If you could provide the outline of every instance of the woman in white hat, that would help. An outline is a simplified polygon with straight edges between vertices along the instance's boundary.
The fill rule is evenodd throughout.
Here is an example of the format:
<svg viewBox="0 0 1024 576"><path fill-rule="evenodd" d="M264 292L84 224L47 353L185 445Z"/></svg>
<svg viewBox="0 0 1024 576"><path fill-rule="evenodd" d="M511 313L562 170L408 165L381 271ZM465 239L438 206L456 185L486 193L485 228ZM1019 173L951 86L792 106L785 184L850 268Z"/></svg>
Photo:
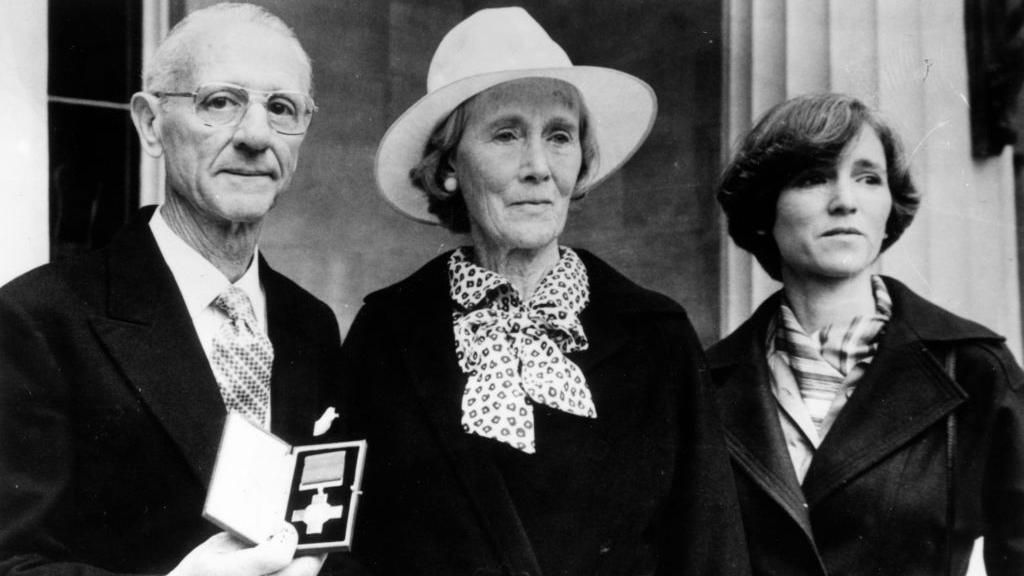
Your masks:
<svg viewBox="0 0 1024 576"><path fill-rule="evenodd" d="M643 142L654 120L656 105L652 89L637 78L611 69L573 66L562 49L520 7L479 11L452 29L437 48L428 75L428 94L404 113L384 136L377 155L377 177L382 195L406 216L468 234L473 244L440 256L402 282L368 296L344 346L349 395L347 425L371 446L354 550L370 569L381 574L720 574L746 571L745 551L727 458L707 393L700 346L684 311L668 297L640 288L593 255L558 244L570 204L622 165Z"/></svg>

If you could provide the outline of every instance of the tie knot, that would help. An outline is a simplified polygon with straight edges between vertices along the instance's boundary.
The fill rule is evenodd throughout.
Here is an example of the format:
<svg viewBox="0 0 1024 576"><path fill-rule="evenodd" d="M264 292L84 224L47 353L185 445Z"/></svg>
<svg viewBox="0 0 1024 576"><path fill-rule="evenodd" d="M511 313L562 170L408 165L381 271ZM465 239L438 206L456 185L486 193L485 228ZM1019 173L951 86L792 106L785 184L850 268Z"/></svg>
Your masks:
<svg viewBox="0 0 1024 576"><path fill-rule="evenodd" d="M241 289L232 285L229 289L223 292L214 300L213 305L225 313L231 321L244 320L254 320L255 316L251 302L247 294Z"/></svg>

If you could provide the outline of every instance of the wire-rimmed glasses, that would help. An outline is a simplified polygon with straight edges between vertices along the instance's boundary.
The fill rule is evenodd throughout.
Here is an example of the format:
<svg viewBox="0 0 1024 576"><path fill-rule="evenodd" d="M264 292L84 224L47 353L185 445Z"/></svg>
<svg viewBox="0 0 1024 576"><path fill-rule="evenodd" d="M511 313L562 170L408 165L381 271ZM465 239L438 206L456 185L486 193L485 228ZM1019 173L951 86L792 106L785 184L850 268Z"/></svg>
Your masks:
<svg viewBox="0 0 1024 576"><path fill-rule="evenodd" d="M234 124L241 120L255 97L260 97L266 110L269 124L274 130L282 134L291 135L303 134L308 129L313 113L317 108L311 96L304 93L288 91L264 91L249 89L229 83L208 83L199 86L194 92L152 92L157 97L193 97L194 112L201 121L208 126L222 126Z"/></svg>

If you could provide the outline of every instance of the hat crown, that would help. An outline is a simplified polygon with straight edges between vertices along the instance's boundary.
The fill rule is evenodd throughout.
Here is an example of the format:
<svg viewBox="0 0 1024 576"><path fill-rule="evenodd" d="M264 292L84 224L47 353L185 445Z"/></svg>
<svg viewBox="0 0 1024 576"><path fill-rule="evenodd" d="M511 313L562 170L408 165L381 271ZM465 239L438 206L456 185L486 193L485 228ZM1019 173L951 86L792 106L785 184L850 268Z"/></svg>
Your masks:
<svg viewBox="0 0 1024 576"><path fill-rule="evenodd" d="M427 78L427 89L428 93L463 79L484 74L515 70L572 67L572 63L566 53L525 10L519 7L507 7L480 10L457 25L442 39L432 59Z"/></svg>

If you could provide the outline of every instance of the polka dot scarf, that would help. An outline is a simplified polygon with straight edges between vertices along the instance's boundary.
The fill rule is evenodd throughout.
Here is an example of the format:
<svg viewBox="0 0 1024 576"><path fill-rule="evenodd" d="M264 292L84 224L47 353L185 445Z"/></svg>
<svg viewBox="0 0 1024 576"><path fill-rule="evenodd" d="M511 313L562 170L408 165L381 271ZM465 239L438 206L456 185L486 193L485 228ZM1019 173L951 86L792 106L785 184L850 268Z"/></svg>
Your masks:
<svg viewBox="0 0 1024 576"><path fill-rule="evenodd" d="M535 453L533 402L578 416L596 418L596 410L583 374L564 354L587 349L588 343L578 317L589 301L589 283L585 267L575 252L567 248L560 248L561 257L555 268L547 273L528 302L522 302L518 292L507 279L470 261L471 248L461 248L453 253L448 261L450 292L454 305L453 320L457 357L461 370L469 376L462 400L462 427L468 433L494 439L529 454Z"/></svg>

